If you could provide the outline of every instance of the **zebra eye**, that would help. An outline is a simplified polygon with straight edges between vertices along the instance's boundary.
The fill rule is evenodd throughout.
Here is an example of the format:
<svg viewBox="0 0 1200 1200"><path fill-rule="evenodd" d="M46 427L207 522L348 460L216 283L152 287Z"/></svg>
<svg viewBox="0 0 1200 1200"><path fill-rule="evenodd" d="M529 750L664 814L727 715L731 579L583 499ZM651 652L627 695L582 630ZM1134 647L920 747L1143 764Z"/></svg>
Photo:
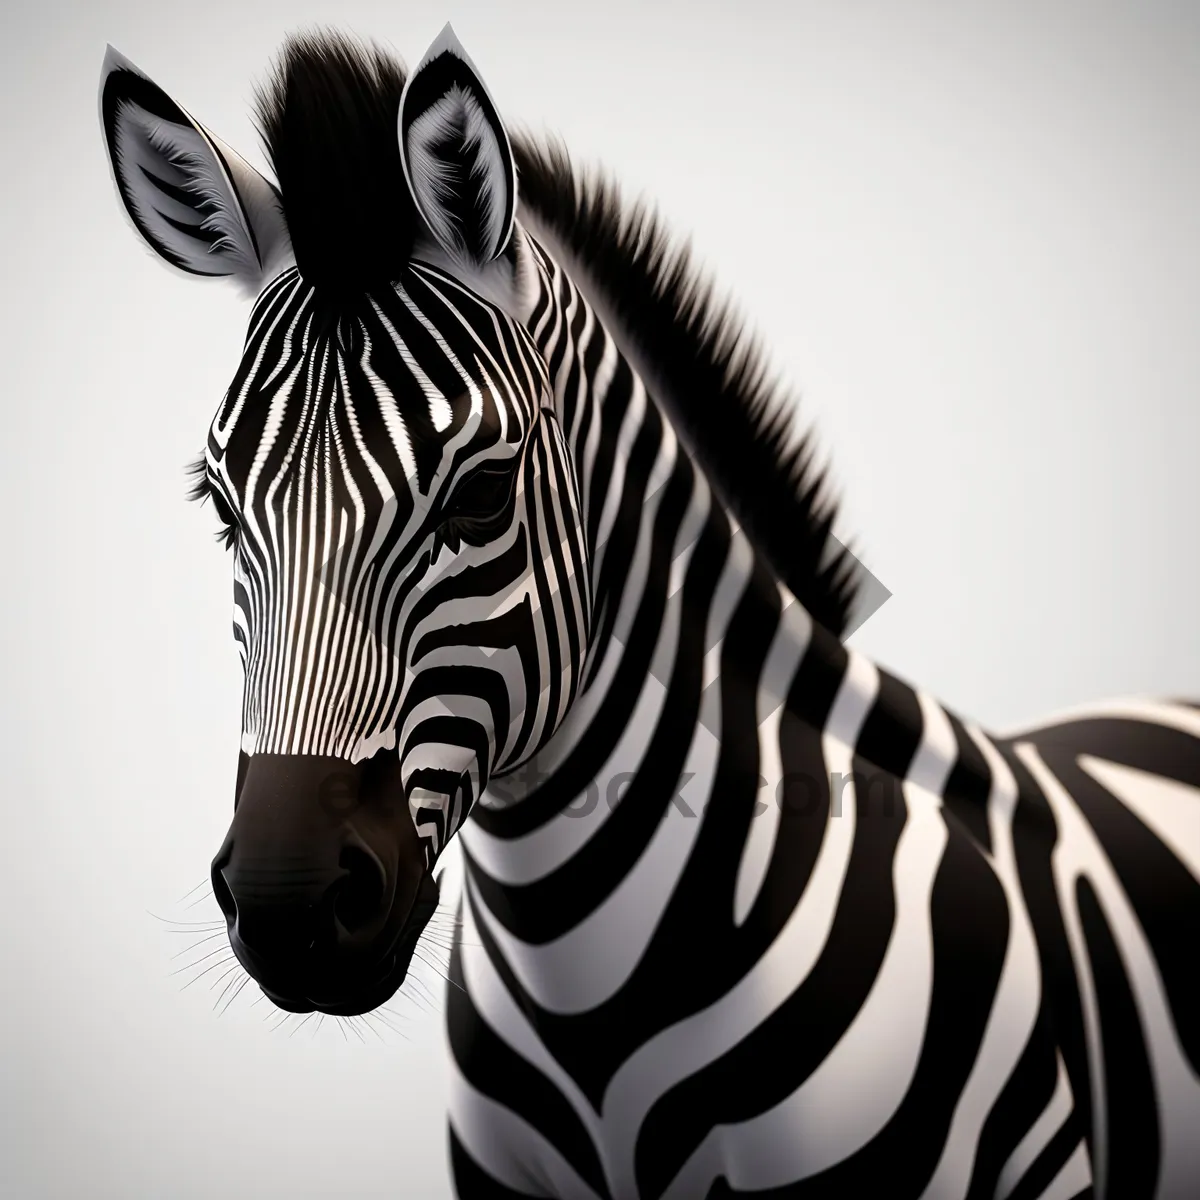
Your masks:
<svg viewBox="0 0 1200 1200"><path fill-rule="evenodd" d="M218 540L229 550L236 542L239 529L238 521L221 493L215 488L210 487L209 494L215 511L223 527L218 533Z"/></svg>
<svg viewBox="0 0 1200 1200"><path fill-rule="evenodd" d="M450 539L452 545L458 540L474 546L481 546L499 533L509 516L517 471L514 463L480 468L464 481L456 491L445 511L441 525L442 534Z"/></svg>
<svg viewBox="0 0 1200 1200"><path fill-rule="evenodd" d="M483 521L503 516L510 500L516 473L509 465L484 467L473 473L457 490L450 504L447 517L454 520Z"/></svg>

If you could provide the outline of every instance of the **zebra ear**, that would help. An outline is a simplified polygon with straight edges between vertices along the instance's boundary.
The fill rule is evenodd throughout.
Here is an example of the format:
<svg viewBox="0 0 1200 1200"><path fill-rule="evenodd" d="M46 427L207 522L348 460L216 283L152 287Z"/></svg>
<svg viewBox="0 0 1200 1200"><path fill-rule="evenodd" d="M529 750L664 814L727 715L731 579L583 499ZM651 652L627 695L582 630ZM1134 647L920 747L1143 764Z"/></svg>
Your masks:
<svg viewBox="0 0 1200 1200"><path fill-rule="evenodd" d="M277 190L256 170L191 117L127 59L109 45L102 68L99 98L100 119L111 170L120 198L137 232L164 261L192 275L235 278L247 291L256 292L288 248L287 231Z"/></svg>
<svg viewBox="0 0 1200 1200"><path fill-rule="evenodd" d="M495 105L469 57L447 23L407 81L401 97L398 122L399 147L405 175L417 209L442 249L469 268L481 268L504 252L512 234L516 201L516 170L509 138Z"/></svg>

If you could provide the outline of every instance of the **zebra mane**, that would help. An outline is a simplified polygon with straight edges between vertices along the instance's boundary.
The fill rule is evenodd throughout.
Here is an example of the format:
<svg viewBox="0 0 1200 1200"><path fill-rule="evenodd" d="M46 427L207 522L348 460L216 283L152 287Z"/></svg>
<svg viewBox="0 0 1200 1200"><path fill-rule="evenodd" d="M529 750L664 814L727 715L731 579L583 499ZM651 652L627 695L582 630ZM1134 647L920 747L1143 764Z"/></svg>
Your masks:
<svg viewBox="0 0 1200 1200"><path fill-rule="evenodd" d="M798 398L775 379L759 339L751 334L733 304L716 296L713 283L694 263L689 245L673 238L660 216L646 202L625 203L613 178L603 171L576 172L561 140L522 133L512 136L521 203L570 253L619 328L608 331L635 353L640 367L712 483L772 567L813 618L839 636L844 632L856 594L855 559L830 536L837 505L828 496L825 472L814 467L811 439L791 435Z"/></svg>
<svg viewBox="0 0 1200 1200"><path fill-rule="evenodd" d="M839 636L845 630L855 594L854 559L830 537L836 506L828 497L824 472L814 468L811 441L791 435L797 399L769 372L763 350L729 302L717 299L712 282L694 265L688 244L678 244L651 206L622 201L615 181L603 173L577 174L561 142L516 133L511 139L518 172L520 204L575 260L616 325L610 332L630 351L717 491L776 572L813 617ZM404 177L397 136L397 115L407 72L397 58L379 46L326 29L288 35L269 81L255 92L257 122L266 155L274 168L298 269L309 282L337 295L359 292L395 280L411 257L422 224Z"/></svg>
<svg viewBox="0 0 1200 1200"><path fill-rule="evenodd" d="M404 177L397 134L397 117L406 75L403 65L385 49L331 29L289 34L268 81L255 90L256 121L265 152L276 176L297 266L305 280L330 292L354 294L397 279L410 259L421 222Z"/></svg>

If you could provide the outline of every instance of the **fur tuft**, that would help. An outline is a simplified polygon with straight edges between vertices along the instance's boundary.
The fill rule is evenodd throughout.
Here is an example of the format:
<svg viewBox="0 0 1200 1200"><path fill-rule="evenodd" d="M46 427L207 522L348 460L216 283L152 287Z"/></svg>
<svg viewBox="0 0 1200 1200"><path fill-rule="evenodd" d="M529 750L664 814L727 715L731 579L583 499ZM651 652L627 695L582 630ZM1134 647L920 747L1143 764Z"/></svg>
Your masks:
<svg viewBox="0 0 1200 1200"><path fill-rule="evenodd" d="M202 502L209 494L208 470L206 456L203 450L196 458L187 464L185 471L189 481L186 496L189 501Z"/></svg>
<svg viewBox="0 0 1200 1200"><path fill-rule="evenodd" d="M343 34L325 30L288 36L269 82L256 90L257 123L266 153L276 175L298 270L309 283L333 293L352 294L394 282L408 261L421 224L405 180L397 138L397 121L406 72L398 60L380 47L359 42Z"/></svg>
<svg viewBox="0 0 1200 1200"><path fill-rule="evenodd" d="M764 351L731 305L715 297L713 285L694 265L689 246L674 243L660 217L646 203L623 203L615 182L603 172L580 177L560 140L512 135L522 205L574 258L573 265L590 281L619 327L608 330L635 355L657 400L668 406L671 418L727 505L791 591L813 617L839 636L844 632L855 597L855 560L830 537L836 506L828 496L826 475L814 466L810 439L792 437L797 399L769 373Z"/></svg>

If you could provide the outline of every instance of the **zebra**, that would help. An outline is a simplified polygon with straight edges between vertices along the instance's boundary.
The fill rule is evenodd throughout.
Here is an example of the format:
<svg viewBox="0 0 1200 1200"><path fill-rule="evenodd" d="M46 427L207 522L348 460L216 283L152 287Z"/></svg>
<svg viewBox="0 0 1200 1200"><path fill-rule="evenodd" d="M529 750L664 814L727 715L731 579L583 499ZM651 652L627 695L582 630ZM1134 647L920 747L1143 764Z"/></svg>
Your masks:
<svg viewBox="0 0 1200 1200"><path fill-rule="evenodd" d="M1192 974L1200 925L1200 704L1140 698L1089 706L1001 738L846 646L855 564L832 536L837 501L759 347L648 204L627 204L609 175L577 171L561 142L508 130L477 69L448 24L411 73L382 48L332 32L291 34L256 102L272 183L109 46L102 69L99 119L121 207L144 243L179 272L233 280L253 302L243 354L196 463L193 494L212 503L234 563L234 635L245 678L233 819L210 872L234 954L271 1002L288 1012L366 1014L396 993L440 898L434 867L456 833L466 867L445 1006L452 1081L447 1150L458 1197L691 1198L868 1196L1016 1199L1191 1197L1200 1189L1200 989Z"/></svg>

